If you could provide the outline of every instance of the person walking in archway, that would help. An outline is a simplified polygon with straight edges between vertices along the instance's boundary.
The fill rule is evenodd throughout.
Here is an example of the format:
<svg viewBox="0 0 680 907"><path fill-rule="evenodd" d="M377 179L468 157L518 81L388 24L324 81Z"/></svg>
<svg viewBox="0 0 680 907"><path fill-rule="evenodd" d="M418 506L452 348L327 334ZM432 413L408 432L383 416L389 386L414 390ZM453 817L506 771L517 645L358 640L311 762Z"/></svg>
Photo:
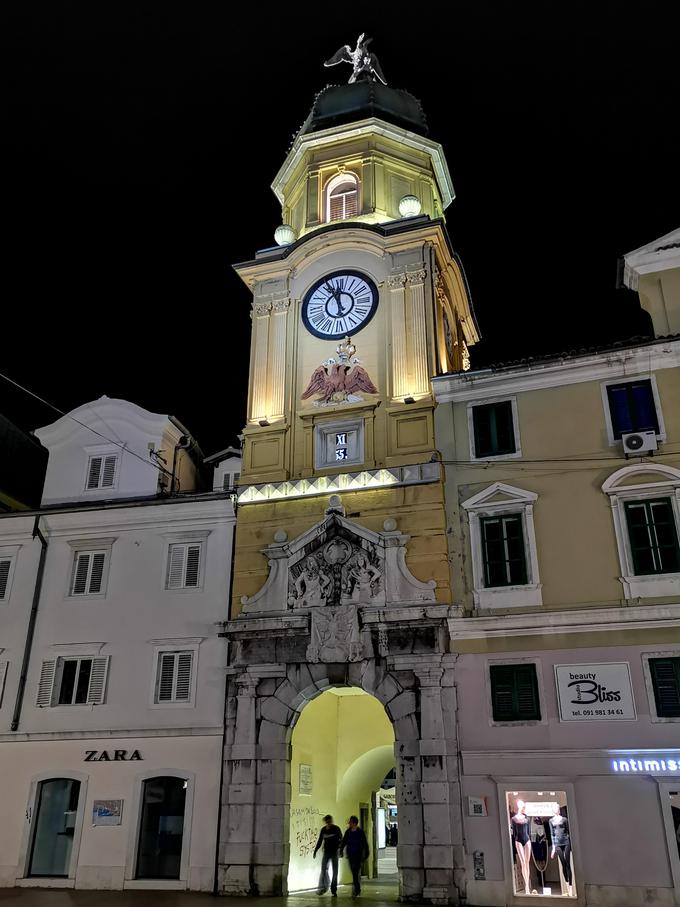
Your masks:
<svg viewBox="0 0 680 907"><path fill-rule="evenodd" d="M321 829L313 855L315 859L318 851L322 848L322 857L321 868L317 893L322 896L329 888L328 874L328 863L331 863L332 872L330 884L331 896L337 896L338 861L338 851L342 838L341 828L334 824L332 815L325 815L324 820L324 825Z"/></svg>
<svg viewBox="0 0 680 907"><path fill-rule="evenodd" d="M357 898L361 892L361 863L369 857L368 843L364 832L359 826L359 820L355 815L349 817L349 826L345 832L340 847L340 857L346 852L353 878L353 898Z"/></svg>

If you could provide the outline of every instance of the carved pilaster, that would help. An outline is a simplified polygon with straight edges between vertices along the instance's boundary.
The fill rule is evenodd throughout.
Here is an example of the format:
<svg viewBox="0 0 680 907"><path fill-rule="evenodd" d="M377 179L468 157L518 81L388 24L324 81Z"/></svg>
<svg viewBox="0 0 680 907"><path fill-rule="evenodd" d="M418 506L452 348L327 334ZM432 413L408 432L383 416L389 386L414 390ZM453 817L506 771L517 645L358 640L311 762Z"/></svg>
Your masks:
<svg viewBox="0 0 680 907"><path fill-rule="evenodd" d="M235 680L237 687L237 707L235 740L240 744L256 744L256 725L255 698L259 678L244 673L238 676Z"/></svg>
<svg viewBox="0 0 680 907"><path fill-rule="evenodd" d="M391 304L392 342L392 398L402 398L411 392L408 386L408 366L406 340L405 293L406 274L398 274L388 277L387 282L390 290Z"/></svg>
<svg viewBox="0 0 680 907"><path fill-rule="evenodd" d="M426 395L430 393L428 360L427 353L424 284L426 276L426 271L423 269L406 273L406 278L409 286L410 296L410 314L409 335L412 342L411 373L412 379L410 392L415 395Z"/></svg>
<svg viewBox="0 0 680 907"><path fill-rule="evenodd" d="M254 348L253 371L251 377L252 396L249 417L250 421L257 421L267 417L267 367L269 327L271 307L271 301L257 301L253 302L252 313L253 324L252 339Z"/></svg>
<svg viewBox="0 0 680 907"><path fill-rule="evenodd" d="M269 409L268 418L279 419L284 416L284 400L286 365L286 345L288 312L290 305L290 300L287 296L273 299L270 329L269 382L270 389L269 396Z"/></svg>

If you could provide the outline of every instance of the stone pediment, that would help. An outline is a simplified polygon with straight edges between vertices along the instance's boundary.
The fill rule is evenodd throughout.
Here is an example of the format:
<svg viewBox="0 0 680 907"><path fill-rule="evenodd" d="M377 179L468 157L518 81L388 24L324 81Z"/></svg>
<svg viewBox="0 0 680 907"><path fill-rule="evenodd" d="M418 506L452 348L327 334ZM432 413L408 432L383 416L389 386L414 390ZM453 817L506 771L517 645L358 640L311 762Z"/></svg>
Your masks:
<svg viewBox="0 0 680 907"><path fill-rule="evenodd" d="M407 536L396 530L380 532L371 531L345 518L339 509L329 511L326 517L294 540L275 542L262 550L269 561L270 574L262 589L253 596L242 598L243 615L290 612L303 612L320 608L343 608L347 605L385 607L393 604L404 605L435 601L435 581L423 582L416 579L407 568L405 560Z"/></svg>

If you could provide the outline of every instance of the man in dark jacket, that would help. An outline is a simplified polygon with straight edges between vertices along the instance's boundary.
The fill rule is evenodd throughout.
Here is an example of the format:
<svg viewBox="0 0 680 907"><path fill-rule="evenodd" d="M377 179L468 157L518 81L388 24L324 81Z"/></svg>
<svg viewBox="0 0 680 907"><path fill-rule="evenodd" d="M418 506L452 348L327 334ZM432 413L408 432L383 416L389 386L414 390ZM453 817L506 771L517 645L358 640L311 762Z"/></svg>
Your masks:
<svg viewBox="0 0 680 907"><path fill-rule="evenodd" d="M361 891L360 879L362 862L368 858L369 852L368 842L363 831L359 826L359 819L355 816L350 816L348 829L344 833L340 847L340 857L346 852L352 873L353 881L353 898L357 898Z"/></svg>
<svg viewBox="0 0 680 907"><path fill-rule="evenodd" d="M317 893L322 896L328 889L328 864L330 860L332 870L332 875L330 885L331 893L333 897L337 896L338 862L338 851L342 838L342 833L339 827L333 824L333 819L332 815L325 815L324 820L324 825L321 829L313 855L315 859L318 849L323 848L322 855L321 869Z"/></svg>

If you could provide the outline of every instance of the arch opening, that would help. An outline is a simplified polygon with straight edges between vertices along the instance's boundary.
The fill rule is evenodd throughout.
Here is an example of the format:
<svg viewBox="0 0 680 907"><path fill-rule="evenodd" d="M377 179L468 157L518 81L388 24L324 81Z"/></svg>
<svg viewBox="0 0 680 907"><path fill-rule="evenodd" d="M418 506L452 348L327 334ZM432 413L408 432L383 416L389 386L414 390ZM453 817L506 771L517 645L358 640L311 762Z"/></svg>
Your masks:
<svg viewBox="0 0 680 907"><path fill-rule="evenodd" d="M385 828L387 821L382 783L395 769L394 730L382 704L374 697L357 687L340 686L327 689L304 707L293 729L291 740L291 785L288 884L288 892L318 889L322 854L313 855L325 815L332 814L334 823L344 833L350 815L356 815L367 837L370 853L361 868L362 884L379 879L382 894L397 897L396 848L387 847ZM340 859L338 873L338 885L351 885L352 878L348 860ZM397 822L394 813L390 821Z"/></svg>

